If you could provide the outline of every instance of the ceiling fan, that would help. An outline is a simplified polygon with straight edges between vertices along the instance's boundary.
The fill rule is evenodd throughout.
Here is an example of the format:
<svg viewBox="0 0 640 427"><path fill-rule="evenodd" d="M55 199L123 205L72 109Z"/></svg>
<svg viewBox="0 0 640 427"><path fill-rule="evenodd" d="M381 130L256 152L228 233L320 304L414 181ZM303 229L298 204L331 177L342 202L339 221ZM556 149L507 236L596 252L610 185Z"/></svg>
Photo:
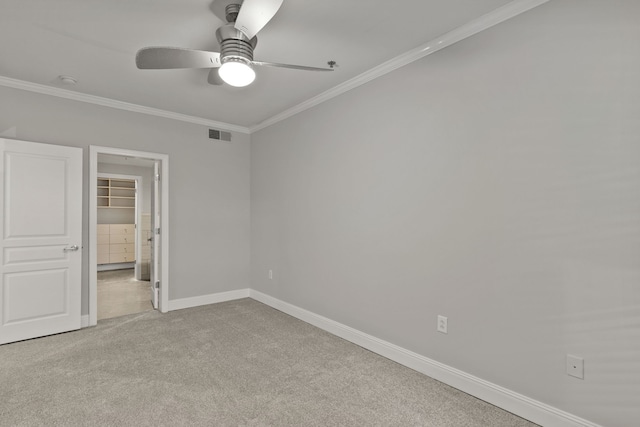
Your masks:
<svg viewBox="0 0 640 427"><path fill-rule="evenodd" d="M257 61L253 61L253 52L257 44L256 34L272 19L282 4L284 0L238 0L232 4L227 5L225 9L227 24L217 29L216 36L219 43L221 52L216 52L170 47L147 47L139 50L136 55L136 64L139 69L211 68L208 78L208 84L219 85L224 82L234 87L243 87L252 83L256 77L252 66L264 66L286 68L310 71L334 71L335 61L328 61L330 68L322 68Z"/></svg>

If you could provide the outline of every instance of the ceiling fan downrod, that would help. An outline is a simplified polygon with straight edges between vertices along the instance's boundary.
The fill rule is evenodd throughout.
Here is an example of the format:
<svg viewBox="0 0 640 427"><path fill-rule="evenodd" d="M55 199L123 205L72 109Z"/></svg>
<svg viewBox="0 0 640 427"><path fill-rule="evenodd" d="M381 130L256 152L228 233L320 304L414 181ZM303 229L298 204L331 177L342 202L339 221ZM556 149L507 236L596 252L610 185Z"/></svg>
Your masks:
<svg viewBox="0 0 640 427"><path fill-rule="evenodd" d="M225 11L225 17L227 21L227 23L235 23L240 10L240 4L230 4L226 6Z"/></svg>

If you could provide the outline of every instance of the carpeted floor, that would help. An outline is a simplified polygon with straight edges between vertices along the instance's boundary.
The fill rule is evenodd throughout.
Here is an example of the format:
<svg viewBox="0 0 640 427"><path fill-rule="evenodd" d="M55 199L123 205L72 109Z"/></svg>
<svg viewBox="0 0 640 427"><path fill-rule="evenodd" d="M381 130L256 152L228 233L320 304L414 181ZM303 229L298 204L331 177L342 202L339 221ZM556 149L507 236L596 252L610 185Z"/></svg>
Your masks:
<svg viewBox="0 0 640 427"><path fill-rule="evenodd" d="M0 346L0 425L5 426L318 426L446 426L529 427L533 424L253 300L245 299L162 314L153 311L102 321L96 327L59 335Z"/></svg>

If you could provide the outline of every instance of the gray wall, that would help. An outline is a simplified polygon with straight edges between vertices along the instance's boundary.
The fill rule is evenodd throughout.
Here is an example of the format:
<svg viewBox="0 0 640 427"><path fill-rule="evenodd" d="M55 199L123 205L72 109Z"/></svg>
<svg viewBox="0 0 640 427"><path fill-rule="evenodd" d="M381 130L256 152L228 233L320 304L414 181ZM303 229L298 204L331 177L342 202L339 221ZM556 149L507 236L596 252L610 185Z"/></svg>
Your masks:
<svg viewBox="0 0 640 427"><path fill-rule="evenodd" d="M252 135L251 164L251 288L265 293L602 425L617 427L635 425L640 418L640 178L640 54L640 1L555 0L473 37ZM587 376L581 381L565 375L565 354L584 356ZM436 333L436 315L449 317L449 335ZM268 269L274 269L274 280L268 280Z"/></svg>
<svg viewBox="0 0 640 427"><path fill-rule="evenodd" d="M209 140L206 127L62 99L8 88L0 86L0 130L16 128L16 139L80 147L84 149L84 180L83 247L88 248L88 207L89 189L88 178L89 144L169 154L170 166L170 219L170 300L247 288L249 282L250 148L248 135L234 134L232 143ZM88 250L83 252L83 315L88 311Z"/></svg>

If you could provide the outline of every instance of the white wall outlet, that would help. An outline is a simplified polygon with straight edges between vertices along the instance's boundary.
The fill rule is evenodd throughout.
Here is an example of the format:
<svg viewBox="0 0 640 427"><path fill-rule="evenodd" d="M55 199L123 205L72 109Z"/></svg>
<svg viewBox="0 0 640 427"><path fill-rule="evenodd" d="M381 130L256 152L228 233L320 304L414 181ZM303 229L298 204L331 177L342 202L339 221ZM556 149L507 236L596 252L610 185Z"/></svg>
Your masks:
<svg viewBox="0 0 640 427"><path fill-rule="evenodd" d="M584 379L584 359L580 357L568 354L566 358L566 373L571 376L581 379Z"/></svg>
<svg viewBox="0 0 640 427"><path fill-rule="evenodd" d="M448 333L447 328L448 330L448 318L444 316L438 315L437 318L437 331L446 334Z"/></svg>
<svg viewBox="0 0 640 427"><path fill-rule="evenodd" d="M273 280L273 270L269 269L268 272L268 276L269 280Z"/></svg>

